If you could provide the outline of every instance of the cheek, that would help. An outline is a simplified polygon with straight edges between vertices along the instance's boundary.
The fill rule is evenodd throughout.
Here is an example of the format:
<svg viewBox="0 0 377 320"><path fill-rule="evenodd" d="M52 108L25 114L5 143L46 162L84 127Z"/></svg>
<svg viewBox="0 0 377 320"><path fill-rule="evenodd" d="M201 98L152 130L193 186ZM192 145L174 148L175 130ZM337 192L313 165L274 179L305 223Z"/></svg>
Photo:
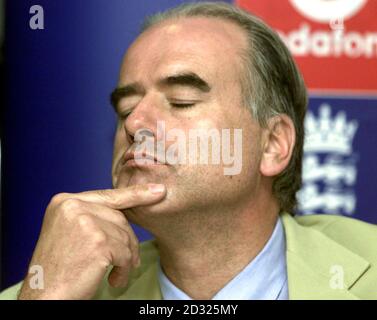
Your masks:
<svg viewBox="0 0 377 320"><path fill-rule="evenodd" d="M259 168L262 155L261 138L261 131L258 127L250 125L244 128L243 141L243 164L245 168L251 175L259 174Z"/></svg>
<svg viewBox="0 0 377 320"><path fill-rule="evenodd" d="M114 169L114 168L119 161L126 148L126 138L124 130L122 130L118 128L115 134L114 140L113 153L113 171Z"/></svg>
<svg viewBox="0 0 377 320"><path fill-rule="evenodd" d="M120 148L121 150L122 145L124 145L126 139L124 130L117 128L116 131L114 139L114 153L115 155Z"/></svg>
<svg viewBox="0 0 377 320"><path fill-rule="evenodd" d="M216 119L214 119L209 115L201 113L202 114L197 114L188 116L184 118L179 119L179 121L176 120L172 121L166 121L166 129L177 129L181 130L187 134L192 130L199 129L205 129L218 128L219 126L217 123Z"/></svg>

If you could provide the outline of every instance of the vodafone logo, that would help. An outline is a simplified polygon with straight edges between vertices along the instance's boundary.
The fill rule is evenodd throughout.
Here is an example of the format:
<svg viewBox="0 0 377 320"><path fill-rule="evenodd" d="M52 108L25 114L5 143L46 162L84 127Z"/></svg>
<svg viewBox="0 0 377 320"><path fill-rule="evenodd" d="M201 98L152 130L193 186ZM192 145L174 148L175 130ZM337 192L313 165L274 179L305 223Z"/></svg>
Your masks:
<svg viewBox="0 0 377 320"><path fill-rule="evenodd" d="M329 23L335 20L345 20L351 17L360 11L367 2L367 0L290 0L290 2L296 10L306 17L317 22L324 23Z"/></svg>
<svg viewBox="0 0 377 320"><path fill-rule="evenodd" d="M340 57L344 56L348 58L358 58L377 59L377 32L370 31L366 32L359 32L355 30L346 29L343 24L344 20L354 15L362 9L366 4L368 0L289 0L294 8L306 17L321 23L329 23L331 30L326 29L320 30L316 29L309 23L302 22L297 29L286 32L278 31L288 47L295 56L313 56L319 58Z"/></svg>
<svg viewBox="0 0 377 320"><path fill-rule="evenodd" d="M377 0L285 0L281 1L275 0L232 0L239 6L255 15L260 17L276 30L292 53L302 72L309 90L317 92L329 92L364 93L369 92L373 95L377 94L377 41Z"/></svg>

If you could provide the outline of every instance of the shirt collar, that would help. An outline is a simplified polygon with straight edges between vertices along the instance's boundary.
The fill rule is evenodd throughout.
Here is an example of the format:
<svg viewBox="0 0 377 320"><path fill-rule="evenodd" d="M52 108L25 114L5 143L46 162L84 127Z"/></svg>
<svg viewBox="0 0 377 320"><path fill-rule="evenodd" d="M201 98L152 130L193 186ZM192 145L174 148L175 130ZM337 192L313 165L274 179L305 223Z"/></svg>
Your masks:
<svg viewBox="0 0 377 320"><path fill-rule="evenodd" d="M287 285L286 259L285 254L285 238L284 229L280 217L279 218L273 232L267 243L259 254L238 274L219 291L213 298L213 300L234 300L232 299L247 300L261 299L270 300L283 299L288 298ZM192 300L188 295L174 285L167 277L162 270L160 263L158 261L158 277L163 298L166 300Z"/></svg>

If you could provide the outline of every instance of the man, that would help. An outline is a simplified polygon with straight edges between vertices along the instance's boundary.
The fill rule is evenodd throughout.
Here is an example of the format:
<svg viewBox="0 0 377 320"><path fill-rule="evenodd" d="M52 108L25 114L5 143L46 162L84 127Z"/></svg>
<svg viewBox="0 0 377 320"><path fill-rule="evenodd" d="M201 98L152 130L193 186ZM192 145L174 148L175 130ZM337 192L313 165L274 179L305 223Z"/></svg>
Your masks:
<svg viewBox="0 0 377 320"><path fill-rule="evenodd" d="M304 83L288 51L277 35L260 20L233 6L221 3L201 3L185 5L150 18L145 25L142 32L126 53L121 69L119 82L111 97L119 119L115 138L112 176L114 189L55 195L47 208L41 232L30 266L43 267L43 289L33 289L33 275L29 274L23 282L3 292L0 298L39 299L369 299L377 298L377 251L372 249L377 240L377 227L350 219L332 216L292 217L296 192L300 186L304 131L303 124L307 101ZM225 174L226 161L201 163L198 153L181 162L167 161L167 151L175 142L164 138L164 132L179 132L187 138L194 129L205 133L224 130L242 133L241 155L242 167L234 174ZM155 240L139 244L128 222L140 224L154 235ZM235 154L240 141L233 136L228 145L222 140L222 150L233 148ZM190 141L182 140L176 150L188 151ZM153 141L153 150L139 148L147 141ZM154 152L159 142L164 142L162 152ZM216 148L216 139L207 145Z"/></svg>

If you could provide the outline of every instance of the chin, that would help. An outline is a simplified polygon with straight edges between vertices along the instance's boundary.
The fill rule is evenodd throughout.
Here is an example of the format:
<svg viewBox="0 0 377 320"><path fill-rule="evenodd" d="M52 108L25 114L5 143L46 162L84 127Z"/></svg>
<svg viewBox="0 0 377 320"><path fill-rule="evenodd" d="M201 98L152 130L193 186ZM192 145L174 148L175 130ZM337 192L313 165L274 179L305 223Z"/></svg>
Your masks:
<svg viewBox="0 0 377 320"><path fill-rule="evenodd" d="M164 171L159 172L154 170L134 170L129 172L122 172L114 179L116 188L124 188L136 185L141 185L151 183L159 183L166 184L169 179L171 175Z"/></svg>
<svg viewBox="0 0 377 320"><path fill-rule="evenodd" d="M139 220L139 218L144 219L151 219L156 218L158 219L171 216L183 211L185 209L181 206L177 205L177 202L182 202L175 198L168 185L167 188L167 193L165 197L160 201L154 204L143 206L135 207L131 209L129 215L127 209L127 214L134 220Z"/></svg>
<svg viewBox="0 0 377 320"><path fill-rule="evenodd" d="M175 219L171 219L178 214L174 209L174 213L171 209L171 206L169 206L162 200L161 202L156 204L145 206L135 207L130 210L126 210L126 216L129 221L151 232L158 230L161 226L174 220Z"/></svg>

